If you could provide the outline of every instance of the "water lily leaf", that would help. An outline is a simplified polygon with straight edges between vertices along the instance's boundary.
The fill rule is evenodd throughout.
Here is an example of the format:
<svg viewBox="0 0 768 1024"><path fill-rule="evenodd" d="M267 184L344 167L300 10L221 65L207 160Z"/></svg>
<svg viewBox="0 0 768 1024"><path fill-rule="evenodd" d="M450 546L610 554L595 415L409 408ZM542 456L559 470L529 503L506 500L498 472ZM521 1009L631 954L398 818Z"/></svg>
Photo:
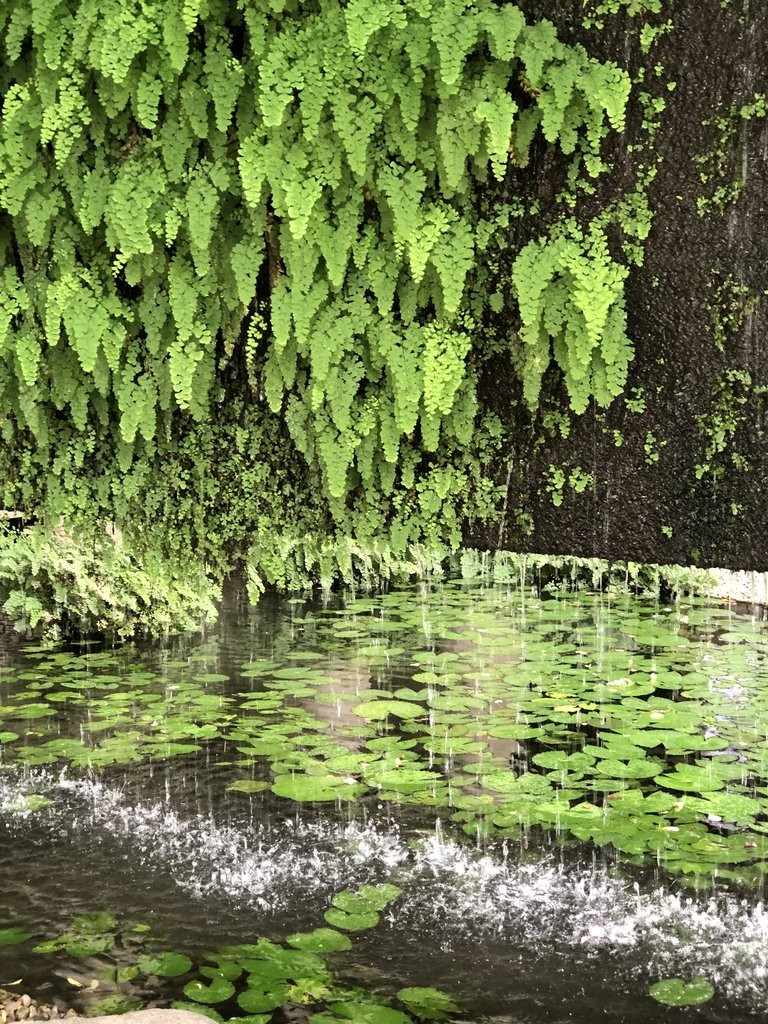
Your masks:
<svg viewBox="0 0 768 1024"><path fill-rule="evenodd" d="M689 983L679 978L665 979L650 986L648 991L652 998L661 1003L672 1006L684 1006L699 1005L710 1001L715 993L714 987L705 977L695 977Z"/></svg>
<svg viewBox="0 0 768 1024"><path fill-rule="evenodd" d="M3 806L3 810L21 814L33 813L42 810L51 805L52 802L50 798L39 794L18 794Z"/></svg>
<svg viewBox="0 0 768 1024"><path fill-rule="evenodd" d="M64 948L67 953L74 957L83 958L96 955L111 950L115 944L115 935L76 936L66 937L68 941L58 948Z"/></svg>
<svg viewBox="0 0 768 1024"><path fill-rule="evenodd" d="M657 776L654 781L664 787L685 792L709 792L724 789L724 782L714 776L710 769L686 764L677 764L674 771Z"/></svg>
<svg viewBox="0 0 768 1024"><path fill-rule="evenodd" d="M4 709L9 717L14 720L31 720L56 715L56 709L46 704L33 703Z"/></svg>
<svg viewBox="0 0 768 1024"><path fill-rule="evenodd" d="M199 973L204 977L215 980L219 977L222 977L229 981L233 981L239 978L242 973L243 969L242 965L236 963L228 960L218 961L215 967L211 967L203 966L199 968Z"/></svg>
<svg viewBox="0 0 768 1024"><path fill-rule="evenodd" d="M645 779L656 775L663 766L659 761L651 758L626 762L607 758L599 761L594 769L600 774L617 779Z"/></svg>
<svg viewBox="0 0 768 1024"><path fill-rule="evenodd" d="M425 769L410 767L389 767L388 762L376 762L365 774L365 780L367 784L398 793L407 794L429 789L442 781L441 776L434 772Z"/></svg>
<svg viewBox="0 0 768 1024"><path fill-rule="evenodd" d="M403 754L412 752L412 748L416 747L419 742L415 739L408 739L398 736L380 736L367 740L365 745L369 749L377 751L382 751L393 756L403 756Z"/></svg>
<svg viewBox="0 0 768 1024"><path fill-rule="evenodd" d="M300 802L323 802L334 801L338 799L347 800L353 799L364 791L365 787L348 783L346 779L334 775L317 776L296 773L280 776L271 788L274 794Z"/></svg>
<svg viewBox="0 0 768 1024"><path fill-rule="evenodd" d="M421 1017L428 1019L440 1020L447 1014L458 1012L459 1008L451 998L441 991L430 987L408 987L397 991L397 998L412 1012Z"/></svg>
<svg viewBox="0 0 768 1024"><path fill-rule="evenodd" d="M380 756L379 754L359 752L345 752L345 753L330 757L326 761L326 767L332 772L340 772L344 773L357 772L367 767Z"/></svg>
<svg viewBox="0 0 768 1024"><path fill-rule="evenodd" d="M685 808L693 810L702 815L715 816L725 822L746 825L752 824L757 815L762 812L757 800L736 794L715 793L702 798L688 796L685 800Z"/></svg>
<svg viewBox="0 0 768 1024"><path fill-rule="evenodd" d="M18 926L8 928L0 929L0 947L5 946L16 945L24 942L31 938L31 935Z"/></svg>
<svg viewBox="0 0 768 1024"><path fill-rule="evenodd" d="M285 1004L289 997L289 988L285 985L275 985L277 986L262 989L254 987L249 987L238 995L237 1000L239 1006L249 1014L261 1014L275 1009Z"/></svg>
<svg viewBox="0 0 768 1024"><path fill-rule="evenodd" d="M79 935L103 934L116 931L118 927L118 921L115 915L106 911L98 911L75 916L72 921L72 930Z"/></svg>
<svg viewBox="0 0 768 1024"><path fill-rule="evenodd" d="M326 921L336 928L340 928L346 931L360 931L372 928L378 924L380 919L379 914L374 911L352 913L348 913L332 906L324 915Z"/></svg>
<svg viewBox="0 0 768 1024"><path fill-rule="evenodd" d="M90 1017L120 1015L140 1008L142 1004L141 1000L134 999L132 1000L121 994L114 994L100 999L88 1004L85 1009L85 1016Z"/></svg>
<svg viewBox="0 0 768 1024"><path fill-rule="evenodd" d="M234 792L239 792L249 794L261 792L270 789L270 783L265 781L242 779L234 782L227 786L227 791Z"/></svg>
<svg viewBox="0 0 768 1024"><path fill-rule="evenodd" d="M249 987L262 991L273 988L286 982L292 972L278 964L268 960L260 959L245 959L234 966L245 970L248 975L247 983Z"/></svg>
<svg viewBox="0 0 768 1024"><path fill-rule="evenodd" d="M510 739L522 739L535 738L542 735L543 729L539 726L534 726L523 724L516 724L492 724L488 730L488 735L495 738Z"/></svg>
<svg viewBox="0 0 768 1024"><path fill-rule="evenodd" d="M625 734L624 738L629 742L645 748L664 746L667 751L673 753L688 753L700 750L713 749L719 749L726 745L723 740L716 738L706 738L702 735L661 728L650 728L631 732Z"/></svg>
<svg viewBox="0 0 768 1024"><path fill-rule="evenodd" d="M423 707L415 703L395 700L379 699L358 704L352 709L354 714L368 721L381 721L391 716L402 719L412 719L423 717L426 713Z"/></svg>
<svg viewBox="0 0 768 1024"><path fill-rule="evenodd" d="M182 953L167 952L151 956L140 956L136 964L143 973L160 977L177 977L186 973L192 968L192 961Z"/></svg>
<svg viewBox="0 0 768 1024"><path fill-rule="evenodd" d="M235 986L220 974L211 980L209 985L205 985L202 981L198 980L191 981L184 986L183 992L186 997L196 1003L209 1004L214 1004L226 1001L235 993Z"/></svg>
<svg viewBox="0 0 768 1024"><path fill-rule="evenodd" d="M375 907L380 910L384 909L389 903L396 899L401 895L402 891L399 887L389 883L383 883L376 885L364 885L358 890L360 895L369 902L370 905Z"/></svg>
<svg viewBox="0 0 768 1024"><path fill-rule="evenodd" d="M268 940L261 939L256 944L249 947L249 956L259 958L242 960L242 964L249 973L256 975L261 979L274 977L295 978L305 977L325 972L325 962L312 952L295 949L287 949ZM265 974L267 967L279 973Z"/></svg>
<svg viewBox="0 0 768 1024"><path fill-rule="evenodd" d="M356 1024L412 1024L409 1018L404 1014L387 1006L373 1004L351 1003L335 1003L333 1007L333 1013Z"/></svg>
<svg viewBox="0 0 768 1024"><path fill-rule="evenodd" d="M480 780L484 788L507 795L548 797L552 795L553 789L551 782L542 776L528 771L517 777L514 772L508 770L491 772Z"/></svg>
<svg viewBox="0 0 768 1024"><path fill-rule="evenodd" d="M285 752L285 740L271 739L269 740L257 740L249 741L249 746L237 746L237 750L242 753L257 757L261 756L272 757L277 756Z"/></svg>
<svg viewBox="0 0 768 1024"><path fill-rule="evenodd" d="M310 932L292 934L285 939L288 944L298 949L318 953L347 950L352 948L352 942L347 936L333 929L327 928L318 928Z"/></svg>
<svg viewBox="0 0 768 1024"><path fill-rule="evenodd" d="M595 758L588 753L579 752L569 754L564 751L548 751L533 756L532 762L538 766L550 769L574 771L578 772L589 768L594 764Z"/></svg>

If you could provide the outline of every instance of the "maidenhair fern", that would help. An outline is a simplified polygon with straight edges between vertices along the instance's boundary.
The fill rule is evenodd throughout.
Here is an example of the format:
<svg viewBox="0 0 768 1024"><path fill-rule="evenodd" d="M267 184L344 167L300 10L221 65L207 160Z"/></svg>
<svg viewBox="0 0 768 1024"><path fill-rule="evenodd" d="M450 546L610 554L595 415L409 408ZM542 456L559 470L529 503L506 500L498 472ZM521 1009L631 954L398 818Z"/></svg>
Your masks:
<svg viewBox="0 0 768 1024"><path fill-rule="evenodd" d="M99 498L107 506L120 493L140 494L144 468L173 434L212 417L229 364L246 363L245 389L280 417L339 521L355 506L367 525L387 516L400 532L417 504L427 518L466 487L467 478L429 453L459 449L471 437L476 408L472 347L478 326L467 313L466 294L479 259L475 195L488 176L501 180L513 164L524 165L535 132L570 153L579 148L591 174L600 171L600 143L610 129L621 129L629 85L625 73L561 42L548 21L529 26L517 6L485 0L164 0L9 0L0 11L0 253L0 393L4 436L44 473L51 507L59 508L74 475L101 449L113 455ZM604 402L619 389L631 350L624 336L621 291L624 272L609 260L602 235L573 229L529 245L515 263L514 277L524 325L526 397L533 403L552 346L577 410L591 393Z"/></svg>
<svg viewBox="0 0 768 1024"><path fill-rule="evenodd" d="M596 226L584 232L575 221L558 225L548 236L528 243L514 261L512 275L523 324L520 334L523 342L522 371L525 400L533 407L537 405L544 373L553 355L562 372L573 410L578 413L584 412L592 395L599 405L608 405L623 389L633 350L627 335L623 285L629 270L611 258L604 233Z"/></svg>

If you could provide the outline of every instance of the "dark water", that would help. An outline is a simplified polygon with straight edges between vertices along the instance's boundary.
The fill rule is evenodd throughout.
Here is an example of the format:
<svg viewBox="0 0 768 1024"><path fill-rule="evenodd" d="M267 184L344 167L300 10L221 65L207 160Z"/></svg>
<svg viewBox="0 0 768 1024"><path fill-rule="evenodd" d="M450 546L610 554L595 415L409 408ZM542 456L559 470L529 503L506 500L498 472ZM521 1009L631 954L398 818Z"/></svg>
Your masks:
<svg viewBox="0 0 768 1024"><path fill-rule="evenodd" d="M409 984L437 986L457 1001L465 1019L513 1024L605 1021L765 1022L768 1018L768 913L764 908L762 831L764 795L752 761L764 758L767 693L765 623L702 605L660 609L649 602L571 596L543 602L513 590L447 587L427 593L415 590L347 606L268 602L254 611L233 594L211 634L168 646L63 652L57 668L46 652L5 647L0 658L0 725L20 738L5 743L0 779L0 929L21 924L35 939L0 949L0 985L23 978L23 990L84 1006L90 999L67 978L109 993L109 978L139 951L132 923L150 925L157 947L198 956L207 949L318 927L334 893L368 882L395 882L403 891L376 928L355 934L353 950L335 959L341 978L388 995ZM524 820L518 829L480 830L444 799L442 787L482 795L482 787L466 786L466 771L484 757L495 772L551 746L559 729L580 737L588 726L558 720L573 714L568 670L591 651L590 686L635 668L638 693L647 674L676 673L694 684L717 692L706 709L748 768L727 790L757 802L746 849L756 852L703 871L669 870L669 865ZM321 775L328 760L355 783L370 770L345 761L381 734L417 742L418 766L440 776L429 791L368 786L351 801L296 802L266 790L249 794L228 789L235 780L272 782L290 772ZM457 655L453 675L429 719L430 735L455 735L458 754L427 750L412 720L366 723L351 711L377 692L425 686L416 676L439 654ZM467 700L490 680L503 694L510 665L544 673L513 716L544 731L523 741L487 735L486 710ZM33 943L63 933L75 915L103 910L117 914L121 930L117 949L93 957L34 953ZM667 1009L648 997L648 986L662 978L700 976L712 981L717 995L702 1007ZM122 986L141 999L166 1002L179 994L171 980L152 988L140 977ZM243 754L265 728L272 720L280 726L270 753ZM69 748L56 758L51 743L69 737L93 753L91 766ZM46 795L52 803L33 814L14 802L22 793ZM8 719L8 709L47 704L56 714ZM711 829L715 841L748 827L720 820ZM556 783L567 795L588 784L573 772ZM265 700L263 679L292 667L308 671L273 675L273 701ZM299 750L294 739L304 728L317 737ZM110 761L110 737L129 737ZM194 734L208 721L218 723L216 736ZM612 785L619 795L642 784L634 780ZM666 771L692 758L669 754ZM169 713L181 689L183 714ZM106 702L115 720L102 726ZM670 682L650 695L673 693ZM659 643L648 646L651 625Z"/></svg>

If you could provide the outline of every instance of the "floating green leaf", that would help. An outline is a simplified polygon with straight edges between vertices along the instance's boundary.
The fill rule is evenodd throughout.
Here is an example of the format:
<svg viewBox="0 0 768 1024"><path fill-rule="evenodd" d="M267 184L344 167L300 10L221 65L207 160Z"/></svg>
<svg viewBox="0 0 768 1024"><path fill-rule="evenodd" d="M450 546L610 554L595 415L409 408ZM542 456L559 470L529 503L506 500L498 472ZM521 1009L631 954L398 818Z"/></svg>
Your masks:
<svg viewBox="0 0 768 1024"><path fill-rule="evenodd" d="M285 939L288 944L298 949L311 952L322 953L347 950L353 947L348 937L333 929L325 928L318 928L311 932L291 934Z"/></svg>
<svg viewBox="0 0 768 1024"><path fill-rule="evenodd" d="M375 927L379 922L380 918L378 913L374 911L347 912L331 907L324 915L326 921L334 927L353 932L365 930Z"/></svg>
<svg viewBox="0 0 768 1024"><path fill-rule="evenodd" d="M709 768L703 768L686 764L677 764L674 771L656 776L655 781L660 785L670 789L686 792L696 792L701 793L721 790L725 787L723 782L715 776Z"/></svg>
<svg viewBox="0 0 768 1024"><path fill-rule="evenodd" d="M703 1004L712 999L715 993L715 987L704 977L696 977L688 981L678 978L665 979L650 986L648 991L652 998L661 1003L671 1006L690 1006Z"/></svg>
<svg viewBox="0 0 768 1024"><path fill-rule="evenodd" d="M196 1003L209 1004L214 1004L226 1001L235 993L235 986L220 974L212 979L208 985L198 980L191 981L185 985L183 991L186 997Z"/></svg>
<svg viewBox="0 0 768 1024"><path fill-rule="evenodd" d="M20 944L31 938L31 935L19 926L0 929L0 947Z"/></svg>
<svg viewBox="0 0 768 1024"><path fill-rule="evenodd" d="M390 717L409 720L425 716L425 710L416 703L394 700L381 699L358 704L352 709L355 714L369 721L380 721Z"/></svg>
<svg viewBox="0 0 768 1024"><path fill-rule="evenodd" d="M299 773L279 777L271 788L274 794L300 802L323 802L354 799L361 791L359 787L349 783L341 777L331 775L323 776L304 775Z"/></svg>
<svg viewBox="0 0 768 1024"><path fill-rule="evenodd" d="M140 956L136 964L143 973L160 977L177 977L190 971L192 967L192 962L189 958L182 954L171 952L167 952L150 956Z"/></svg>
<svg viewBox="0 0 768 1024"><path fill-rule="evenodd" d="M443 992L437 989L428 987L407 987L398 991L397 997L409 1010L418 1016L426 1019L441 1020L447 1015L458 1012L459 1008L453 1000Z"/></svg>
<svg viewBox="0 0 768 1024"><path fill-rule="evenodd" d="M237 998L238 1005L249 1014L261 1014L273 1010L287 1002L289 998L289 988L285 985L277 985L267 988L249 987L239 994Z"/></svg>
<svg viewBox="0 0 768 1024"><path fill-rule="evenodd" d="M270 783L265 781L241 779L234 782L227 786L227 791L244 793L249 794L255 794L270 789Z"/></svg>

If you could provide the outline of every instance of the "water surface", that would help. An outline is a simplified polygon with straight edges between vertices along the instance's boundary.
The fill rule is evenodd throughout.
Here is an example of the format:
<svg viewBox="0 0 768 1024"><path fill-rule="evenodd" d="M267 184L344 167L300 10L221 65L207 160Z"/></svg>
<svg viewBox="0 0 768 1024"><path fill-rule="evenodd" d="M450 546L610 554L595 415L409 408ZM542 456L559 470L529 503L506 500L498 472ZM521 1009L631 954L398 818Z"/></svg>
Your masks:
<svg viewBox="0 0 768 1024"><path fill-rule="evenodd" d="M208 949L318 927L336 892L369 883L392 883L402 890L374 928L353 934L353 949L335 954L334 967L347 982L389 995L406 985L435 985L457 1000L465 1019L510 1022L667 1021L764 1022L768 1000L768 915L762 905L768 849L768 631L762 619L695 601L668 606L636 598L577 593L541 597L515 588L448 583L334 602L272 601L250 610L233 594L211 634L166 646L8 649L0 661L0 870L3 880L0 927L22 925L32 938L0 949L0 983L23 978L25 989L83 1005L110 990L110 979L149 943L198 958ZM120 941L102 956L33 952L35 944L66 932L74 916L103 910L118 915ZM717 995L702 1007L669 1010L650 999L648 985L669 976L709 978ZM142 999L170 1000L185 980L158 983L139 974L118 987ZM85 994L65 979L100 981L97 993ZM51 803L32 811L40 795Z"/></svg>

